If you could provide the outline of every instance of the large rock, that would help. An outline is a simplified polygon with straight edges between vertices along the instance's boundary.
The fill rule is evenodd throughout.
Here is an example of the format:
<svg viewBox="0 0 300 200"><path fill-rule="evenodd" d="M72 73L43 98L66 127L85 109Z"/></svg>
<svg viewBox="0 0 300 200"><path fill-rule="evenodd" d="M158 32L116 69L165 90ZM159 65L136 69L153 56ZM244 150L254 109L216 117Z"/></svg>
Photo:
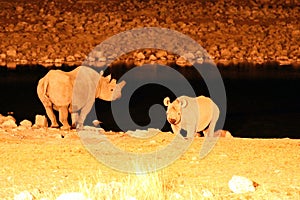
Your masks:
<svg viewBox="0 0 300 200"><path fill-rule="evenodd" d="M32 194L28 191L24 191L16 195L14 195L14 200L33 200L34 198Z"/></svg>
<svg viewBox="0 0 300 200"><path fill-rule="evenodd" d="M24 119L26 120L21 121L20 124L22 126L26 128L30 128L32 126L32 122L28 120Z"/></svg>
<svg viewBox="0 0 300 200"><path fill-rule="evenodd" d="M231 190L232 191L237 194L240 194L250 192L254 192L255 190L255 188L258 184L251 180L245 177L239 176L233 176L231 180L229 181L228 185Z"/></svg>
<svg viewBox="0 0 300 200"><path fill-rule="evenodd" d="M16 128L17 126L16 122L12 119L8 119L7 121L3 122L0 126L3 128Z"/></svg>
<svg viewBox="0 0 300 200"><path fill-rule="evenodd" d="M48 125L47 118L43 115L36 115L35 120L35 122L34 127L39 128L43 128L48 127Z"/></svg>
<svg viewBox="0 0 300 200"><path fill-rule="evenodd" d="M9 115L8 116L4 116L0 114L0 127L5 128L15 128L17 127L15 118Z"/></svg>
<svg viewBox="0 0 300 200"><path fill-rule="evenodd" d="M215 132L214 135L216 137L222 137L229 138L233 138L232 134L228 131L226 130L219 130Z"/></svg>

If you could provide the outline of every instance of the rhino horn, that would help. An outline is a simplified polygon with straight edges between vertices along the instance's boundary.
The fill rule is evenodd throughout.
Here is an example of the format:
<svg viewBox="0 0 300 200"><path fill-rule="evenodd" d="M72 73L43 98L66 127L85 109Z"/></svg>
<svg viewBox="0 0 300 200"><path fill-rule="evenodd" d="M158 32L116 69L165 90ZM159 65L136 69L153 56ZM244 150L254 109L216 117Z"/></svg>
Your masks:
<svg viewBox="0 0 300 200"><path fill-rule="evenodd" d="M111 79L111 82L109 83L116 84L116 79Z"/></svg>
<svg viewBox="0 0 300 200"><path fill-rule="evenodd" d="M111 79L111 75L109 75L104 78L106 79L109 83Z"/></svg>

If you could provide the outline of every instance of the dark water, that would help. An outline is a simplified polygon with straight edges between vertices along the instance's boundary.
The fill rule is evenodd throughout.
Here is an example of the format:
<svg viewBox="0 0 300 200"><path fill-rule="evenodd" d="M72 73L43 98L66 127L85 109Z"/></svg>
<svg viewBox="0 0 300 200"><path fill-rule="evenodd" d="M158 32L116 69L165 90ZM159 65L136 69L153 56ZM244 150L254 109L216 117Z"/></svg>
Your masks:
<svg viewBox="0 0 300 200"><path fill-rule="evenodd" d="M286 137L293 138L300 138L300 75L300 71L287 67L283 70L276 67L268 68L236 66L234 67L220 67L220 71L222 75L225 86L227 98L227 111L224 129L228 130L235 136L239 137L280 138ZM5 115L9 112L12 112L18 123L25 118L34 121L35 114L45 114L44 109L36 94L36 87L39 79L45 75L49 70L38 66L29 67L21 66L14 70L8 70L5 68L0 68L0 113ZM133 94L130 103L130 114L133 120L141 126L146 126L149 122L148 110L154 104L162 104L164 96L170 96L172 100L175 98L174 94L166 88L155 84L149 84L141 87ZM102 127L108 130L119 130L113 119L111 112L111 103L97 99L95 105L99 120L103 122ZM188 68L177 68L189 80L197 95L209 95L204 82L196 75L194 71ZM113 68L109 68L105 74L112 73L115 78L120 77L128 70L120 66ZM167 122L162 130L171 130ZM126 92L126 85L123 91Z"/></svg>

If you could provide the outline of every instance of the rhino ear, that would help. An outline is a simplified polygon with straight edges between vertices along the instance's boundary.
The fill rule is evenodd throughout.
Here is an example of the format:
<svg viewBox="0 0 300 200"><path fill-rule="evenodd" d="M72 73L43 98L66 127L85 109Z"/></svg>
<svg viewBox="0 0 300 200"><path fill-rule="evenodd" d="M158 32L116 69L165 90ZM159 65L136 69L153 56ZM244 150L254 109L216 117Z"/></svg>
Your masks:
<svg viewBox="0 0 300 200"><path fill-rule="evenodd" d="M122 81L118 84L121 89L126 85L126 81L122 80L124 81Z"/></svg>
<svg viewBox="0 0 300 200"><path fill-rule="evenodd" d="M163 102L165 106L168 106L170 103L170 98L169 97L165 97Z"/></svg>
<svg viewBox="0 0 300 200"><path fill-rule="evenodd" d="M182 108L185 108L188 104L187 100L185 99L181 99L180 102Z"/></svg>
<svg viewBox="0 0 300 200"><path fill-rule="evenodd" d="M102 69L99 74L101 75L99 76L103 76L104 73Z"/></svg>

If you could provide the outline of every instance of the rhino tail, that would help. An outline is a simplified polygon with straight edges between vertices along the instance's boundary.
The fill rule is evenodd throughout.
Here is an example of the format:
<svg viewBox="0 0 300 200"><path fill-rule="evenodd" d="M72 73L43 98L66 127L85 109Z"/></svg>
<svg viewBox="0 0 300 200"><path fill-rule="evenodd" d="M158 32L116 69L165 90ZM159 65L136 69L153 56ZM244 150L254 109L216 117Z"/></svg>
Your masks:
<svg viewBox="0 0 300 200"><path fill-rule="evenodd" d="M51 106L52 104L48 96L47 95L47 90L49 83L48 77L46 76L41 79L40 80L38 84L38 90L37 88L38 95L40 99L45 106Z"/></svg>

